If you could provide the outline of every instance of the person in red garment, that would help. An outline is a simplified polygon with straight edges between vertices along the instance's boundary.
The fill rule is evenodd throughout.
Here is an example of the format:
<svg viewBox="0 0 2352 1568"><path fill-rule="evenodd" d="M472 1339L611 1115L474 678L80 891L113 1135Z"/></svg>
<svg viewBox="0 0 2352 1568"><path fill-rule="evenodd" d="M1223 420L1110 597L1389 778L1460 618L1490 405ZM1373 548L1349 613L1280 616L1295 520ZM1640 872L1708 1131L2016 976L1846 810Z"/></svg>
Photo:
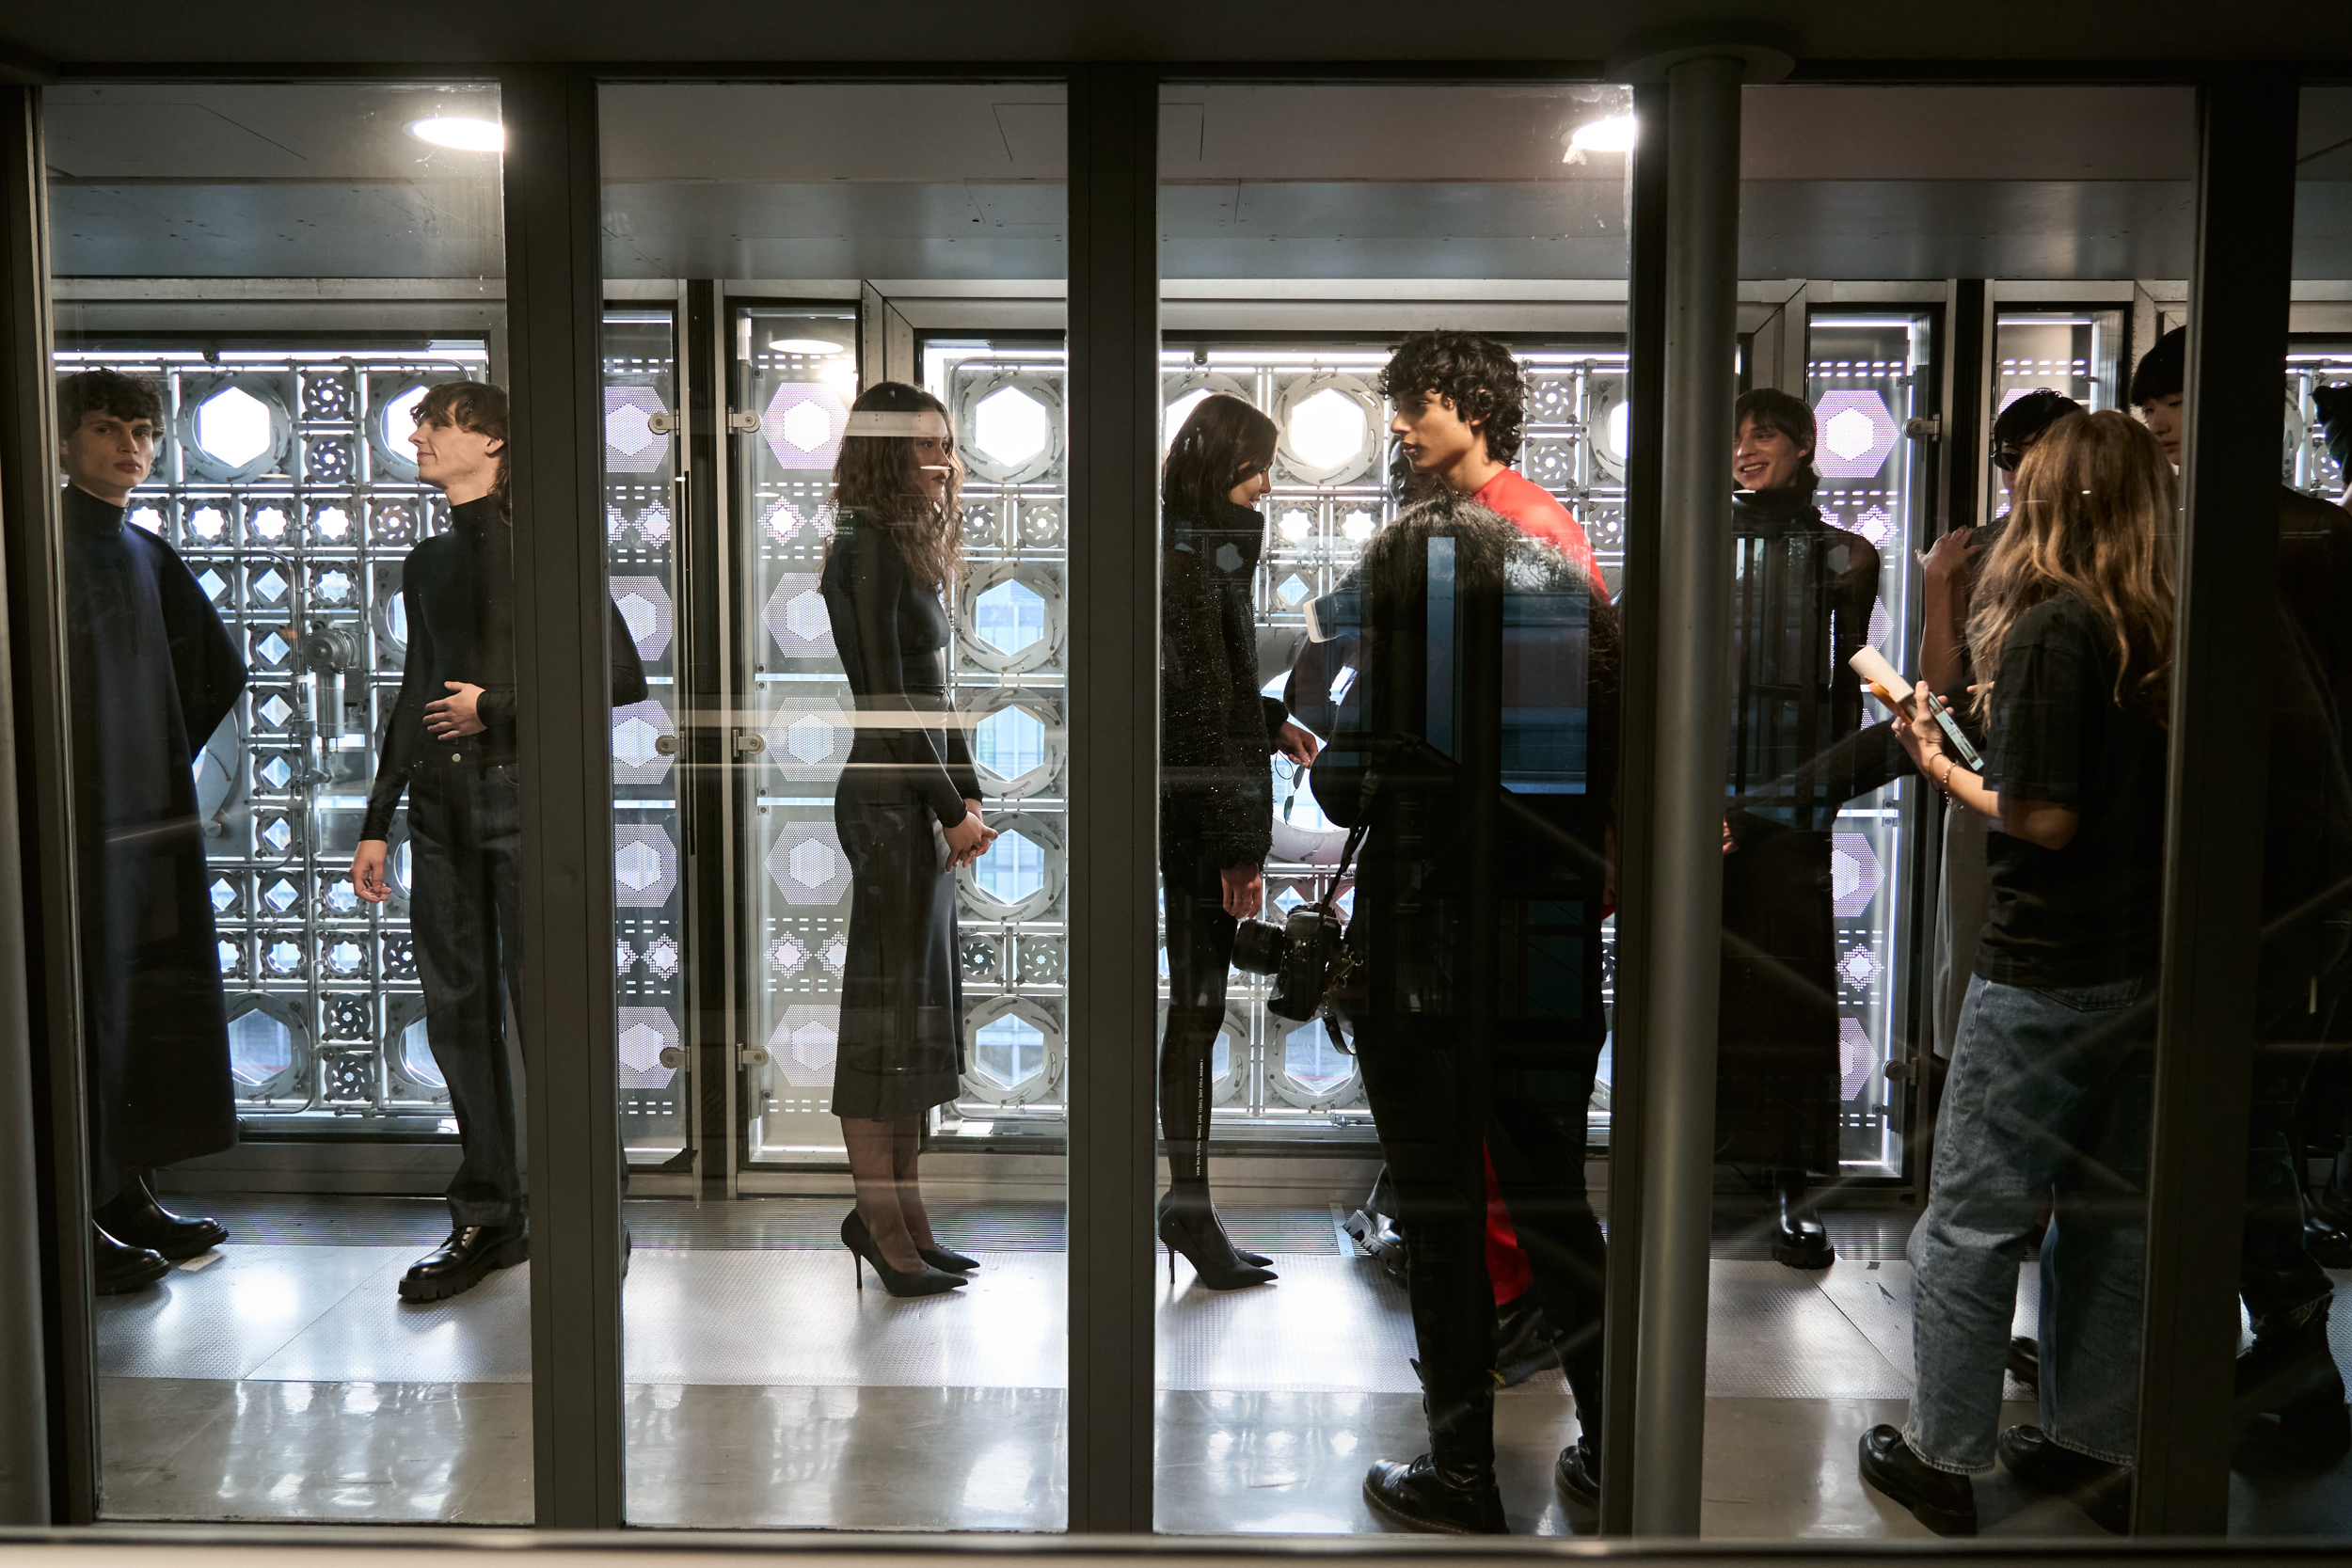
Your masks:
<svg viewBox="0 0 2352 1568"><path fill-rule="evenodd" d="M1504 517L1523 533L1557 547L1579 566L1602 598L1612 596L1596 553L1580 523L1551 493L1509 466L1518 456L1527 390L1521 366L1504 344L1478 334L1436 330L1411 334L1399 342L1377 382L1394 410L1389 428L1410 468L1406 497L1442 486ZM1521 1382L1555 1360L1549 1329L1536 1302L1532 1268L1516 1234L1489 1154L1485 1164L1487 1192L1486 1266L1498 1315L1496 1370L1507 1385Z"/></svg>

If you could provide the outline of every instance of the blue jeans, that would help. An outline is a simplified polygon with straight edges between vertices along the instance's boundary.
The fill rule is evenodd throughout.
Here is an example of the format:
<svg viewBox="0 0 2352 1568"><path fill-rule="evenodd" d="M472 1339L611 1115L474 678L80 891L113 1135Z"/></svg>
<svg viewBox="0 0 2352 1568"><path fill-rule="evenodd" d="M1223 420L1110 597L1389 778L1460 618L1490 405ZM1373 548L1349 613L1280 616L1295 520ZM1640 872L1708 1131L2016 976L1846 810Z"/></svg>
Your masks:
<svg viewBox="0 0 2352 1568"><path fill-rule="evenodd" d="M1993 1465L2019 1264L2044 1195L2053 1200L2053 1220L2042 1255L2040 1421L2053 1442L2105 1461L2129 1464L2135 1448L2153 1013L2150 977L2085 988L2029 990L1978 978L1967 990L1940 1117L1929 1208L1910 1238L1917 1386L1903 1436L1925 1462L1962 1474Z"/></svg>

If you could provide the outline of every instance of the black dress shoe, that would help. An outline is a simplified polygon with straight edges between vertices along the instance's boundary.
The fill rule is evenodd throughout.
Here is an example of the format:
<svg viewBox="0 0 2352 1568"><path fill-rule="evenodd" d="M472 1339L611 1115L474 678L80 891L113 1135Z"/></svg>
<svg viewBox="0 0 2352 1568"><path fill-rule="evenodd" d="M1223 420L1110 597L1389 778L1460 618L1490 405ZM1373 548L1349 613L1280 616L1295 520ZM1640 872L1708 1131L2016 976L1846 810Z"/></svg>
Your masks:
<svg viewBox="0 0 2352 1568"><path fill-rule="evenodd" d="M1600 1494L1599 1457L1590 1437L1580 1437L1577 1442L1563 1449L1555 1463L1554 1478L1555 1491L1565 1502L1572 1502L1588 1511L1597 1512Z"/></svg>
<svg viewBox="0 0 2352 1568"><path fill-rule="evenodd" d="M92 1212L100 1227L124 1243L154 1252L166 1259L180 1260L196 1257L228 1241L230 1232L215 1219L180 1217L161 1207L142 1177L129 1179L117 1196Z"/></svg>
<svg viewBox="0 0 2352 1568"><path fill-rule="evenodd" d="M521 1263L528 1259L528 1235L522 1223L497 1227L459 1226L440 1247L410 1267L397 1288L402 1299L412 1302L430 1302L447 1299L471 1289L493 1271Z"/></svg>
<svg viewBox="0 0 2352 1568"><path fill-rule="evenodd" d="M1776 1212L1772 1254L1775 1260L1792 1268L1810 1271L1829 1268L1836 1259L1824 1227L1805 1197L1805 1182L1801 1175L1779 1172L1774 1180Z"/></svg>
<svg viewBox="0 0 2352 1568"><path fill-rule="evenodd" d="M2036 1338L2026 1336L2015 1336L2010 1338L2006 1364L2007 1370L2022 1387L2030 1391L2037 1391L2039 1379L2039 1346Z"/></svg>
<svg viewBox="0 0 2352 1568"><path fill-rule="evenodd" d="M1931 1466L1910 1449L1899 1430L1890 1425L1878 1425L1866 1432L1859 1444L1859 1474L1866 1482L1909 1510L1920 1522L1941 1536L1974 1536L1977 1532L1977 1513L1971 1479Z"/></svg>
<svg viewBox="0 0 2352 1568"><path fill-rule="evenodd" d="M170 1272L171 1263L151 1249L128 1245L107 1233L103 1228L93 1225L93 1260L96 1295L124 1294L150 1288Z"/></svg>
<svg viewBox="0 0 2352 1568"><path fill-rule="evenodd" d="M1451 1478L1440 1472L1430 1455L1425 1454L1408 1463L1382 1462L1370 1467L1362 1490L1369 1508L1385 1521L1411 1531L1456 1534L1508 1534L1498 1487L1490 1467L1480 1474Z"/></svg>
<svg viewBox="0 0 2352 1568"><path fill-rule="evenodd" d="M2105 1528L2119 1534L2129 1533L2131 1467L2103 1461L2055 1443L2036 1425L2018 1425L2000 1432L1995 1448L2003 1466L2028 1489L2070 1497Z"/></svg>

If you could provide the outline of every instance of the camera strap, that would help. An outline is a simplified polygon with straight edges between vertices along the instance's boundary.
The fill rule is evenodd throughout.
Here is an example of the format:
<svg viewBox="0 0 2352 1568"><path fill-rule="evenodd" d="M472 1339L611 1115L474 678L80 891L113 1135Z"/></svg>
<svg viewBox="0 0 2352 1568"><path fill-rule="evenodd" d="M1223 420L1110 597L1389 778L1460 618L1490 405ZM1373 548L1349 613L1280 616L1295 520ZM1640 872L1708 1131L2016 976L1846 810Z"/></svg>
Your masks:
<svg viewBox="0 0 2352 1568"><path fill-rule="evenodd" d="M1334 871L1332 884L1335 894L1340 882L1345 879L1349 867L1369 832L1372 807L1379 787L1378 770L1368 768L1359 793L1356 820L1343 843L1343 853Z"/></svg>

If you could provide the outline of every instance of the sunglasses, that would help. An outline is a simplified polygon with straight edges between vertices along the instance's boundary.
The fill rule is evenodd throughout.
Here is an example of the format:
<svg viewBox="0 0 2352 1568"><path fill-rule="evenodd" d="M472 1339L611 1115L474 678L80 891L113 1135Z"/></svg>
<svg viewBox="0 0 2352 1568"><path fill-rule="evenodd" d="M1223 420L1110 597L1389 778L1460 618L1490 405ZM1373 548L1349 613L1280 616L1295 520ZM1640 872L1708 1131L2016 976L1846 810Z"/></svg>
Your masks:
<svg viewBox="0 0 2352 1568"><path fill-rule="evenodd" d="M2022 463L2024 452L2012 447L2007 447L1995 440L1991 445L1991 459L1995 467L2004 472L2014 472Z"/></svg>

